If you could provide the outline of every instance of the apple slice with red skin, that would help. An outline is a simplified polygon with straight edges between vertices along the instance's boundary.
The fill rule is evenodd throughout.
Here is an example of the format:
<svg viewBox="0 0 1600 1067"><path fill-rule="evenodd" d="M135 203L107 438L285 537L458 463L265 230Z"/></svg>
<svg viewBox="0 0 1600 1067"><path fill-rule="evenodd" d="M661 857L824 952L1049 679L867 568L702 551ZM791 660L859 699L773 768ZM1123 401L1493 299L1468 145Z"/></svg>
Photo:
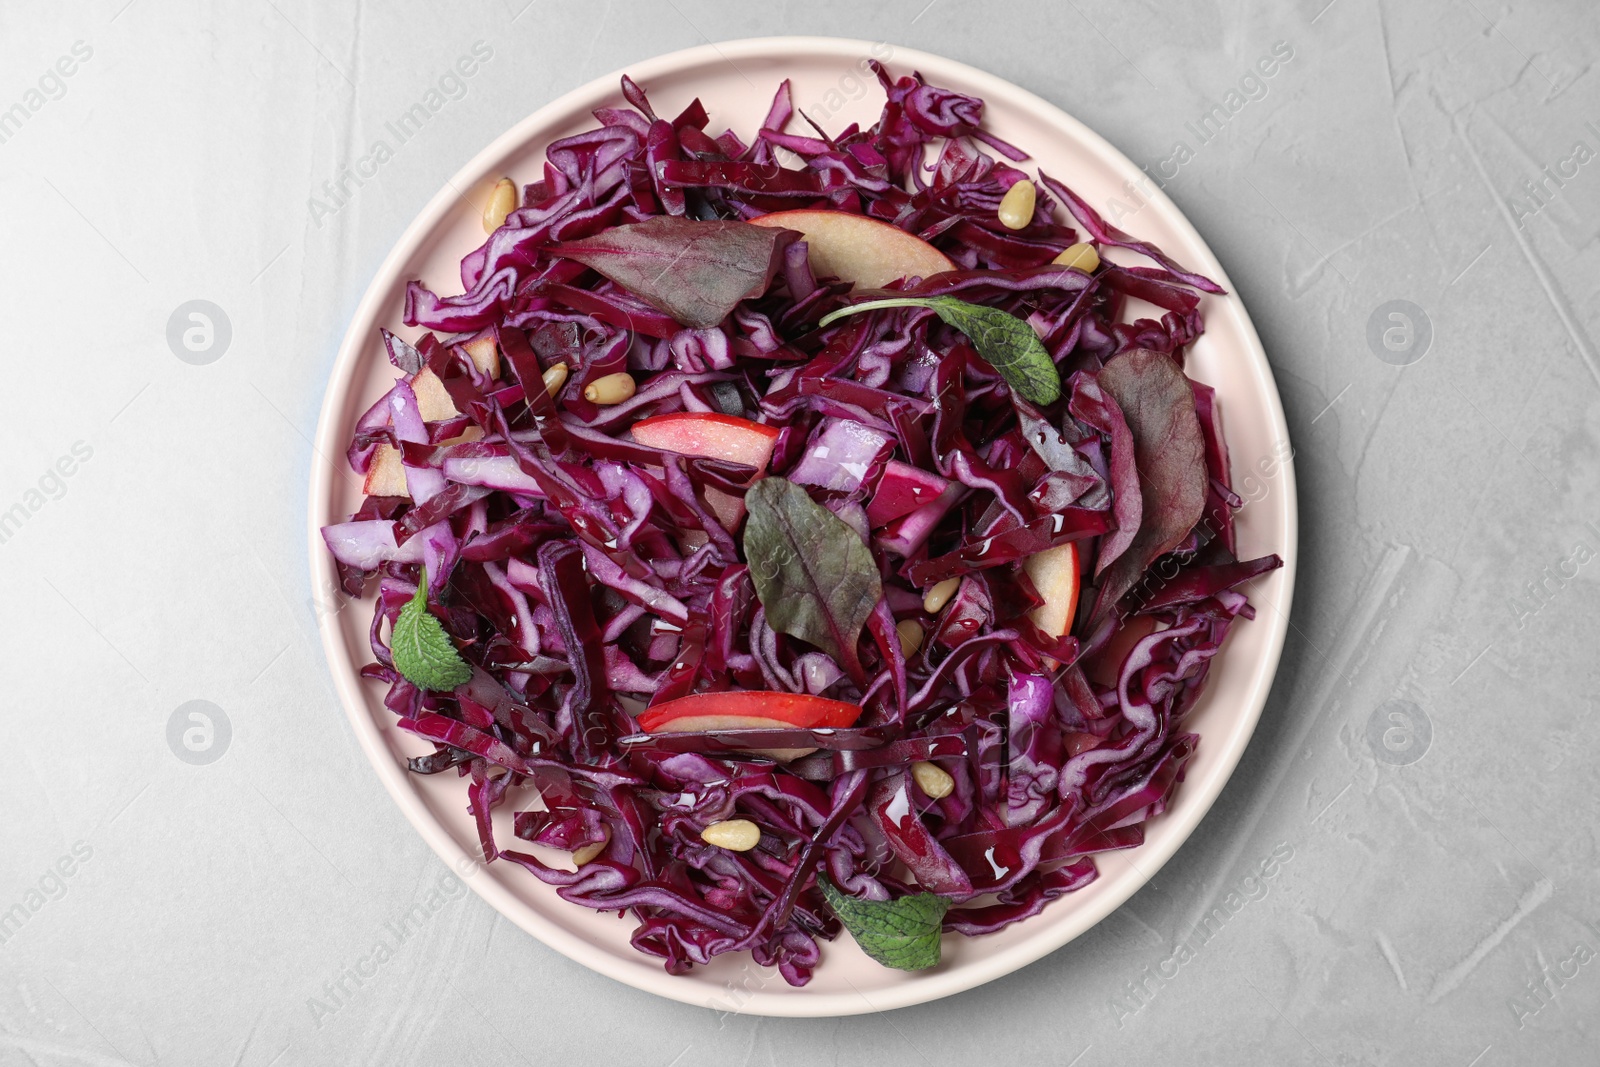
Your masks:
<svg viewBox="0 0 1600 1067"><path fill-rule="evenodd" d="M836 210L801 209L775 212L748 220L755 225L793 230L802 233L808 245L811 266L817 278L833 276L862 288L880 288L900 278L925 277L956 269L956 265L931 244L887 222Z"/></svg>
<svg viewBox="0 0 1600 1067"><path fill-rule="evenodd" d="M855 704L802 694L762 691L728 691L691 695L653 706L637 716L640 727L650 733L662 733L751 729L800 729L841 728L852 726L863 710ZM812 748L796 749L751 750L781 761L797 758L816 751Z"/></svg>
<svg viewBox="0 0 1600 1067"><path fill-rule="evenodd" d="M1023 561L1023 568L1044 602L1031 611L1030 618L1042 630L1054 637L1064 636L1070 629L1075 618L1080 585L1080 559L1077 542L1069 542L1032 555Z"/></svg>
<svg viewBox="0 0 1600 1067"><path fill-rule="evenodd" d="M951 483L938 474L895 460L889 460L867 507L868 522L874 528L885 525L938 499Z"/></svg>
<svg viewBox="0 0 1600 1067"><path fill-rule="evenodd" d="M780 430L741 418L718 413L686 412L651 417L634 424L632 430L633 439L641 444L690 456L720 459L748 465L764 471L771 458ZM745 513L743 499L712 488L706 488L707 505L730 532L737 528Z"/></svg>
<svg viewBox="0 0 1600 1067"><path fill-rule="evenodd" d="M692 456L722 459L764 469L770 458L779 434L778 429L741 418L718 413L684 412L656 416L639 421L631 428L635 440L650 447L664 449Z"/></svg>
<svg viewBox="0 0 1600 1067"><path fill-rule="evenodd" d="M703 693L682 697L650 707L637 716L640 726L648 732L680 732L689 728L681 724L687 719L726 718L758 721L760 726L720 727L692 727L698 729L765 728L774 729L809 729L850 727L859 717L863 709L855 704L804 694L770 691L745 691Z"/></svg>

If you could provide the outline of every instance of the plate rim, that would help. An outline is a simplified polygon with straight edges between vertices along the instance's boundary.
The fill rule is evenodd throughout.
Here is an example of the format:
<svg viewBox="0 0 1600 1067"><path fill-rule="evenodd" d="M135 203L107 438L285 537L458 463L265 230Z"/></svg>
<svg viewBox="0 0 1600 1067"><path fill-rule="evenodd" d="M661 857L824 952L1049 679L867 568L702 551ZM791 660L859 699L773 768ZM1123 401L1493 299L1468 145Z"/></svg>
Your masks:
<svg viewBox="0 0 1600 1067"><path fill-rule="evenodd" d="M954 72L988 99L1002 98L1065 126L1121 179L1141 183L1148 175L1109 141L1056 104L1000 76L958 60L885 41L815 35L779 35L713 42L642 59L590 80L549 101L494 138L450 177L399 236L372 276L347 325L330 369L314 438L307 513L312 591L337 588L336 573L319 531L326 521L343 521L329 513L333 467L346 452L348 429L339 419L371 328L382 322L382 298L401 269L465 197L460 191L483 179L494 161L525 146L539 129L588 99L612 95L624 73L642 82L711 63L730 63L739 58L860 58L887 44L895 63L940 74ZM1161 188L1146 182L1139 192L1204 253L1187 267L1215 279L1230 294L1214 309L1233 316L1250 370L1264 387L1274 439L1291 447L1279 470L1279 509L1284 530L1282 592L1271 620L1259 617L1251 625L1270 625L1262 656L1253 664L1245 693L1245 712L1220 750L1214 789L1188 791L1163 817L1176 823L1161 840L1129 851L1142 861L1118 889L1091 900L1061 924L1028 941L865 997L788 988L750 992L733 1013L777 1017L837 1017L919 1005L981 986L1037 961L1088 931L1141 890L1189 839L1226 787L1255 732L1282 657L1294 594L1298 555L1298 499L1292 442L1276 380L1253 321L1207 241ZM325 657L346 716L367 759L392 800L429 847L485 901L537 940L586 968L640 990L713 1011L704 983L658 971L644 972L536 912L494 877L476 877L486 864L460 845L413 788L410 775L391 755L338 629L338 613L317 611L317 622Z"/></svg>

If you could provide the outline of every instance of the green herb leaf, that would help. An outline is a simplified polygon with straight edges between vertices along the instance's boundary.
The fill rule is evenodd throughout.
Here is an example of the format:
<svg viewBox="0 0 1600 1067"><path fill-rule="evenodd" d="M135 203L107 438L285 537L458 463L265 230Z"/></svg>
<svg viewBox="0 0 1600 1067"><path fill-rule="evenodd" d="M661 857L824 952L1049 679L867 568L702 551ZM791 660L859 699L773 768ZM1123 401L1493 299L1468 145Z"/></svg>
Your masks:
<svg viewBox="0 0 1600 1067"><path fill-rule="evenodd" d="M862 629L883 595L879 571L870 550L857 532L826 508L812 500L805 489L779 476L759 479L745 495L748 515L743 544L755 588L770 627L809 643L832 655L859 684L865 681L857 650Z"/></svg>
<svg viewBox="0 0 1600 1067"><path fill-rule="evenodd" d="M550 253L587 265L687 327L703 328L719 325L741 300L764 294L782 261L783 251L800 236L794 231L731 220L694 220L676 216L657 216L644 222L610 227L596 235L550 246Z"/></svg>
<svg viewBox="0 0 1600 1067"><path fill-rule="evenodd" d="M910 971L931 968L941 962L941 925L950 902L945 898L931 893L922 893L883 902L861 900L845 894L820 875L817 882L827 902L867 955L887 967Z"/></svg>
<svg viewBox="0 0 1600 1067"><path fill-rule="evenodd" d="M428 577L424 566L416 594L401 610L394 625L390 644L394 666L408 680L425 690L448 691L467 682L472 676L473 670L461 657L439 620L429 612L427 599Z"/></svg>
<svg viewBox="0 0 1600 1067"><path fill-rule="evenodd" d="M1027 322L1002 310L966 302L950 296L900 297L867 301L836 310L820 320L819 326L825 326L842 317L860 312L885 308L920 307L931 309L946 323L965 334L978 352L1022 397L1036 404L1047 405L1058 399L1061 391L1060 374L1043 343Z"/></svg>

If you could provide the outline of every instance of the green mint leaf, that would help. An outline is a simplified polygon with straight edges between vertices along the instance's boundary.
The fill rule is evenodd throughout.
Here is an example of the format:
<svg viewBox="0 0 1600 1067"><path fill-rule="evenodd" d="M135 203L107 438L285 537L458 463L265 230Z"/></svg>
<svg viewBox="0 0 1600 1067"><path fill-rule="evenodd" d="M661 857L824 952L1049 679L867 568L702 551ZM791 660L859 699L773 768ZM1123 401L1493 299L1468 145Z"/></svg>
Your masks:
<svg viewBox="0 0 1600 1067"><path fill-rule="evenodd" d="M780 477L767 477L756 482L745 496L748 514L743 543L750 573L770 627L807 642L830 654L858 683L865 682L857 647L863 627L883 595L879 571L871 552L858 533L829 510L812 500L805 489Z"/></svg>
<svg viewBox="0 0 1600 1067"><path fill-rule="evenodd" d="M1057 400L1061 392L1060 374L1043 343L1027 322L1002 310L966 302L950 296L902 297L873 300L839 309L822 318L818 325L825 326L842 317L864 311L901 307L921 307L933 310L944 322L965 334L978 352L1022 397L1036 404L1047 405Z"/></svg>
<svg viewBox="0 0 1600 1067"><path fill-rule="evenodd" d="M422 689L440 691L452 690L472 678L472 669L461 657L439 620L428 611L427 597L428 577L424 566L416 594L401 610L393 627L390 645L394 666L405 678Z"/></svg>
<svg viewBox="0 0 1600 1067"><path fill-rule="evenodd" d="M818 885L829 905L868 957L888 967L909 971L927 969L938 965L941 957L941 926L950 901L933 893L922 893L883 902L861 900L845 894L819 875Z"/></svg>

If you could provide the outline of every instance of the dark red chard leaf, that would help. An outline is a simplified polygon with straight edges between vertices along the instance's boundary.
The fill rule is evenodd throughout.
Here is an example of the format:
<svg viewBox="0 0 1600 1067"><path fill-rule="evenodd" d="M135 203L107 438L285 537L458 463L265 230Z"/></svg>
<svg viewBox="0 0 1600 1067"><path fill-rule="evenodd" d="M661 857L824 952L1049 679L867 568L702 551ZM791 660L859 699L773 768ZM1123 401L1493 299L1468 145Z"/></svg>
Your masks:
<svg viewBox="0 0 1600 1067"><path fill-rule="evenodd" d="M784 250L800 236L792 231L722 220L702 221L665 215L634 224L616 226L594 236L550 246L551 254L587 265L686 326L700 329L719 325L740 301L764 294L782 263Z"/></svg>
<svg viewBox="0 0 1600 1067"><path fill-rule="evenodd" d="M1138 606L1138 611L1143 615L1185 604L1195 603L1282 566L1282 558L1275 553L1247 561L1237 561L1187 569Z"/></svg>
<svg viewBox="0 0 1600 1067"><path fill-rule="evenodd" d="M745 497L749 515L743 540L750 573L770 627L800 639L828 652L859 685L865 680L857 646L867 620L883 595L881 579L871 551L854 530L823 506L813 501L805 489L783 478L769 477L757 481Z"/></svg>
<svg viewBox="0 0 1600 1067"><path fill-rule="evenodd" d="M1112 359L1096 377L1097 385L1117 405L1131 433L1141 492L1142 516L1137 534L1124 552L1102 574L1092 620L1102 619L1155 559L1179 545L1202 517L1208 486L1203 440L1195 407L1194 393L1180 368L1168 355L1147 349L1135 349Z"/></svg>
<svg viewBox="0 0 1600 1067"><path fill-rule="evenodd" d="M1074 416L1107 436L1110 442L1110 477L1113 496L1112 507L1118 528L1102 541L1096 565L1096 576L1102 575L1131 545L1140 528L1143 517L1143 506L1134 438L1127 421L1115 402L1108 397L1094 375L1082 372L1074 377L1069 409Z"/></svg>
<svg viewBox="0 0 1600 1067"><path fill-rule="evenodd" d="M1191 382L1196 398L1196 409L1205 442L1210 491L1207 502L1205 522L1229 553L1237 552L1233 513L1245 503L1231 488L1230 466L1227 443L1222 433L1221 416L1214 389L1199 382Z"/></svg>

